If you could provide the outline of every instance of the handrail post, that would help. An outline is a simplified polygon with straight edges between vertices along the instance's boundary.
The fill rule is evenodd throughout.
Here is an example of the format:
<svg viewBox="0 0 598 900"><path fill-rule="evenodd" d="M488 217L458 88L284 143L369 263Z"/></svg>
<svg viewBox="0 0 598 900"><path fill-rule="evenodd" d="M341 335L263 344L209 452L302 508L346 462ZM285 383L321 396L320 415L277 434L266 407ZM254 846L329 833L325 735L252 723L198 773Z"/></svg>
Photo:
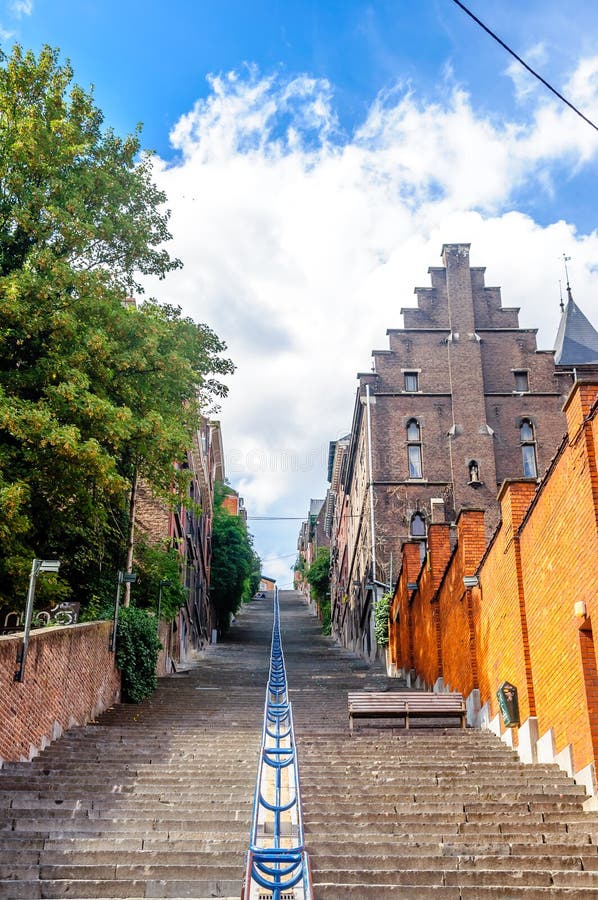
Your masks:
<svg viewBox="0 0 598 900"><path fill-rule="evenodd" d="M282 894L292 890L297 900L313 900L308 857L304 845L298 766L291 705L289 699L280 632L279 590L275 587L269 675L267 684L261 747L256 784L250 840L243 893L244 900L256 900L261 890L270 890L273 900L281 900Z"/></svg>

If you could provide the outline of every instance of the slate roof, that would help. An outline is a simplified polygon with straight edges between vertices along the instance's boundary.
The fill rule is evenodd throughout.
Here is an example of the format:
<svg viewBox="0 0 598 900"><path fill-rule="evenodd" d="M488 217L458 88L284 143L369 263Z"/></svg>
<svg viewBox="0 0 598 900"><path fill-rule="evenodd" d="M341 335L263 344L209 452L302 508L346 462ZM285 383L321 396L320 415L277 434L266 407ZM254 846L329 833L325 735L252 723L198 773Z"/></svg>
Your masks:
<svg viewBox="0 0 598 900"><path fill-rule="evenodd" d="M563 366L578 366L592 364L598 364L598 333L573 300L570 293L569 298L560 322L555 344L555 364Z"/></svg>

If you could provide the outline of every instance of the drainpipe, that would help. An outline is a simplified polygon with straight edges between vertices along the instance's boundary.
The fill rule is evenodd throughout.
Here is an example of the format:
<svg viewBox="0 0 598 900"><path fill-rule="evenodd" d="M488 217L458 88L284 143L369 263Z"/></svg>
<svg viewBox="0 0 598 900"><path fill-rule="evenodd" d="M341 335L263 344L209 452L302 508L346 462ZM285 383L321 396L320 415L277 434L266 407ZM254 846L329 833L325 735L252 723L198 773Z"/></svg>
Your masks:
<svg viewBox="0 0 598 900"><path fill-rule="evenodd" d="M369 384L366 384L366 409L367 423L368 445L368 465L369 483L370 505L370 522L372 541L372 580L375 592L376 576L376 548L375 529L374 506L374 490L373 477L372 454L371 424L370 401L370 389Z"/></svg>

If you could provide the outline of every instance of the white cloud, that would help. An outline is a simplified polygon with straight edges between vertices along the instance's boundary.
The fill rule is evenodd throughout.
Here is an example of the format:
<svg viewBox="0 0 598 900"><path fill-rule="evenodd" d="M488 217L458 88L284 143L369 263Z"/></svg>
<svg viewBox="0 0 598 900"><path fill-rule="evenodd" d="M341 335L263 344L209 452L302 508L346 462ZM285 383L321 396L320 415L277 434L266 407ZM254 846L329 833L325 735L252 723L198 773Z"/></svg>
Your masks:
<svg viewBox="0 0 598 900"><path fill-rule="evenodd" d="M525 101L539 92L545 90L541 83L516 60L512 59L504 72L512 79L515 90L515 94L518 101ZM548 57L547 49L544 43L539 42L526 50L521 55L526 62L541 75L542 67L546 64Z"/></svg>
<svg viewBox="0 0 598 900"><path fill-rule="evenodd" d="M598 275L591 269L598 256L598 234L578 235L573 225L560 220L543 228L523 213L508 211L516 192L524 187L541 193L551 188L553 165L580 166L597 155L598 143L590 129L570 112L544 99L528 122L495 122L477 115L466 92L454 87L442 101L424 102L413 93L397 91L381 94L352 138L340 140L330 84L305 76L287 81L248 70L211 78L211 93L178 121L171 138L180 157L172 165L158 160L156 175L172 209L173 251L186 265L164 284L150 285L156 295L181 304L187 313L210 324L226 342L238 369L221 412L230 479L246 497L250 514L298 515L307 510L309 497L324 496L328 442L350 430L356 370L369 370L371 349L387 347L386 327L401 327L400 306L413 304L413 286L428 283L427 266L437 265L443 242L471 241L473 265L487 265L487 284L502 284L504 305L521 307L521 325L541 328L540 347L551 347L557 329L559 257L566 250L580 305L587 309L598 288ZM259 550L272 557L292 552L299 523L254 526ZM598 91L598 60L583 60L571 81L572 90L593 109Z"/></svg>
<svg viewBox="0 0 598 900"><path fill-rule="evenodd" d="M33 11L33 0L11 0L9 7L12 14L19 18L23 16L30 16Z"/></svg>

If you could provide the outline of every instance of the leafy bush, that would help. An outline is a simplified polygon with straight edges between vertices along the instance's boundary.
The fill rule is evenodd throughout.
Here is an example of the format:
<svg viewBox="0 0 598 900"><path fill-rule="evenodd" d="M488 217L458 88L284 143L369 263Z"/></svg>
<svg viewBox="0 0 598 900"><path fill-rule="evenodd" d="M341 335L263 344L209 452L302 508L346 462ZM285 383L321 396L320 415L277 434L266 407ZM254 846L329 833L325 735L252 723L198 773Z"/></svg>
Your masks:
<svg viewBox="0 0 598 900"><path fill-rule="evenodd" d="M374 626L375 628L375 638L378 645L382 647L387 647L389 640L389 629L388 625L389 621L390 606L392 601L392 593L385 593L376 603L374 608L375 620Z"/></svg>
<svg viewBox="0 0 598 900"><path fill-rule="evenodd" d="M117 632L116 661L122 677L122 697L125 702L139 703L151 694L157 686L157 676L156 672L158 655L161 645L156 633L156 617L150 617L146 611L134 607L120 608Z"/></svg>
<svg viewBox="0 0 598 900"><path fill-rule="evenodd" d="M317 551L316 558L309 567L306 574L307 581L310 585L312 594L319 609L322 623L322 634L330 635L331 629L330 576L330 548L320 547Z"/></svg>

